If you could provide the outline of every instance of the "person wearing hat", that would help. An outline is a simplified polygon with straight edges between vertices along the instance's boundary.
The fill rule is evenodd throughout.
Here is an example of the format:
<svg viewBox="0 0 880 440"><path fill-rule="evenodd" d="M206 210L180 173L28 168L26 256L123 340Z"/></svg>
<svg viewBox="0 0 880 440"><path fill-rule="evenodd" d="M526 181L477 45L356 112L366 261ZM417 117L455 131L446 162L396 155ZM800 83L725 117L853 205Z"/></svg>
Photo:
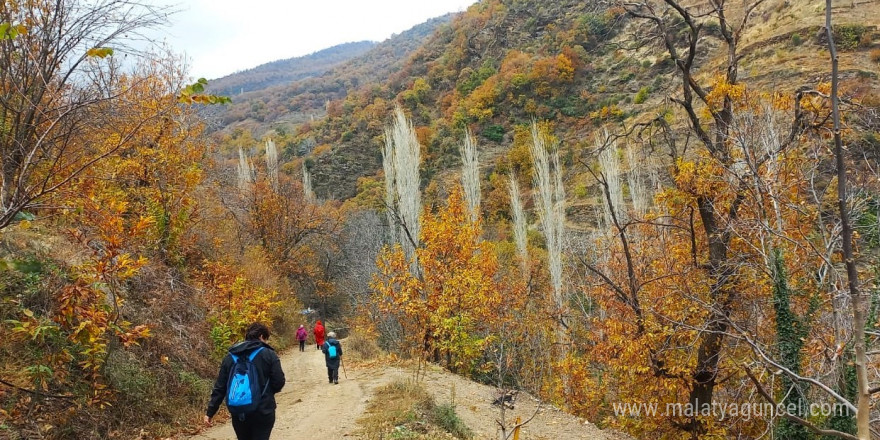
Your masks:
<svg viewBox="0 0 880 440"><path fill-rule="evenodd" d="M328 371L328 375L329 383L334 384L338 384L338 374L342 353L341 343L336 338L336 332L330 332L327 336L327 341L323 344L321 349L325 356L325 360Z"/></svg>
<svg viewBox="0 0 880 440"><path fill-rule="evenodd" d="M298 329L296 333L296 338L299 343L299 348L301 352L304 352L304 348L306 340L309 332L305 329L304 325L301 324Z"/></svg>

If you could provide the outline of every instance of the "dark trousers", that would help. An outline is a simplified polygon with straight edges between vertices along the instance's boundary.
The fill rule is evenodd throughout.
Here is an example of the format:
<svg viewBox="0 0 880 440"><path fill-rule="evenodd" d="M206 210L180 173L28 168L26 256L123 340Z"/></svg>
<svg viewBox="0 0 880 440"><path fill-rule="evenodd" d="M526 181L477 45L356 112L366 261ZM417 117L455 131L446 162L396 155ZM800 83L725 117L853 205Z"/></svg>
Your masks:
<svg viewBox="0 0 880 440"><path fill-rule="evenodd" d="M302 353L304 351L305 341L306 340L300 340L299 343L299 348Z"/></svg>
<svg viewBox="0 0 880 440"><path fill-rule="evenodd" d="M336 368L328 367L328 377L330 382L338 382L338 373L339 369L338 367Z"/></svg>
<svg viewBox="0 0 880 440"><path fill-rule="evenodd" d="M275 423L275 411L270 414L262 414L258 412L247 414L242 421L238 415L232 415L232 424L238 440L269 440L271 432Z"/></svg>

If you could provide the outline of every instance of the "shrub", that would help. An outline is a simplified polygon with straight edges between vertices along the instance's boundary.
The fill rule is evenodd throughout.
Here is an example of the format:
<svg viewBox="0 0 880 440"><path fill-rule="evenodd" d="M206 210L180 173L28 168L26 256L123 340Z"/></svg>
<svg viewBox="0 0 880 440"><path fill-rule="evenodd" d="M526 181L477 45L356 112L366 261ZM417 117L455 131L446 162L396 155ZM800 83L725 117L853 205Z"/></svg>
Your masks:
<svg viewBox="0 0 880 440"><path fill-rule="evenodd" d="M859 47L863 48L867 48L871 46L873 42L873 36L871 32L865 31L861 36L859 42Z"/></svg>
<svg viewBox="0 0 880 440"><path fill-rule="evenodd" d="M437 405L423 385L412 381L397 381L376 390L364 415L358 422L362 427L361 434L368 438L411 439L424 438L449 438L449 434L456 438L463 439L473 438L473 433L459 418L452 404Z"/></svg>
<svg viewBox="0 0 880 440"><path fill-rule="evenodd" d="M706 34L718 38L722 38L720 22L716 21L709 21L704 23L703 29Z"/></svg>
<svg viewBox="0 0 880 440"><path fill-rule="evenodd" d="M504 126L500 125L491 125L482 130L482 136L494 142L502 142L505 132Z"/></svg>
<svg viewBox="0 0 880 440"><path fill-rule="evenodd" d="M798 33L795 33L791 35L791 44L794 46L798 46L802 44L803 42L802 36Z"/></svg>
<svg viewBox="0 0 880 440"><path fill-rule="evenodd" d="M666 55L658 58L654 65L656 69L662 70L666 70L674 67L674 63L670 56Z"/></svg>
<svg viewBox="0 0 880 440"><path fill-rule="evenodd" d="M842 25L833 27L835 41L840 48L844 50L853 50L860 46L863 35L867 32L867 28L862 25Z"/></svg>
<svg viewBox="0 0 880 440"><path fill-rule="evenodd" d="M647 98L649 94L650 90L648 87L642 87L636 95L633 101L636 104L640 104L644 103Z"/></svg>
<svg viewBox="0 0 880 440"><path fill-rule="evenodd" d="M108 357L104 372L107 379L113 389L117 390L124 401L133 402L140 402L148 399L157 387L157 382L155 376L133 356L123 350L114 350Z"/></svg>
<svg viewBox="0 0 880 440"><path fill-rule="evenodd" d="M450 404L441 404L434 407L432 417L436 425L440 427L457 438L462 439L467 439L473 436L472 432L459 417L455 411L455 408Z"/></svg>
<svg viewBox="0 0 880 440"><path fill-rule="evenodd" d="M870 60L876 63L880 63L880 49L875 49L870 52Z"/></svg>
<svg viewBox="0 0 880 440"><path fill-rule="evenodd" d="M210 395L213 384L210 380L201 377L195 373L188 371L180 371L178 374L178 378L187 391L186 395L190 397L193 403L202 403L204 397Z"/></svg>
<svg viewBox="0 0 880 440"><path fill-rule="evenodd" d="M381 354L381 350L376 339L367 336L360 332L353 332L346 340L346 348L348 352L363 360L367 360L375 358Z"/></svg>

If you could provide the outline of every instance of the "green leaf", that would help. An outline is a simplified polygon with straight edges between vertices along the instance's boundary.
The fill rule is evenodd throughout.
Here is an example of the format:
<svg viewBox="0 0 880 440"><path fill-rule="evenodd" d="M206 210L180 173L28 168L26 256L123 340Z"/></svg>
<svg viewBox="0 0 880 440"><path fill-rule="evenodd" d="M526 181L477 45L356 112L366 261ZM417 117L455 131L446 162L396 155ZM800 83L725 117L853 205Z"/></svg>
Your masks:
<svg viewBox="0 0 880 440"><path fill-rule="evenodd" d="M27 29L24 25L18 24L19 25L14 25L10 23L0 23L0 40L13 39L22 34L27 33Z"/></svg>
<svg viewBox="0 0 880 440"><path fill-rule="evenodd" d="M199 78L195 83L188 85L183 89L178 97L178 102L185 104L205 104L209 105L218 104L225 104L231 102L231 99L225 96L207 94L201 94L203 93L208 82L205 78Z"/></svg>

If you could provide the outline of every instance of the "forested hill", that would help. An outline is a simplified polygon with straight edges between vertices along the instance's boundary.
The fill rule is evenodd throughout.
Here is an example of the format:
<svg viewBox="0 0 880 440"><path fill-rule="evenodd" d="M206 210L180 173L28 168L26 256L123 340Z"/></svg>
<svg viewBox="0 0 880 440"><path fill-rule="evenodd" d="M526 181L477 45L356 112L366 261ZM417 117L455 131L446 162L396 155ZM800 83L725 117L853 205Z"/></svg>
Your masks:
<svg viewBox="0 0 880 440"><path fill-rule="evenodd" d="M231 96L284 84L310 77L321 75L336 66L351 59L362 55L374 47L377 43L370 41L361 41L345 43L315 52L309 55L270 62L253 68L238 72L210 81L209 90L213 93Z"/></svg>
<svg viewBox="0 0 880 440"><path fill-rule="evenodd" d="M401 103L417 127L426 148L423 167L428 178L457 163L457 144L465 126L474 131L491 156L511 148L517 129L533 119L550 121L565 144L571 146L603 124L635 120L657 111L676 83L675 68L661 41L619 7L610 7L604 3L565 0L552 2L484 0L454 19L450 26L440 27L424 44L404 59L390 57L400 68L380 71L385 75L350 75L350 70L363 62L361 71L378 72L375 63L365 61L383 45L318 79L306 80L263 97L240 96L225 120L230 123L248 118L264 123L250 125L260 137L275 119L286 119L286 113L328 104L329 118L299 127L292 138L290 127L271 135L282 139L291 155L312 151L302 145L322 145L308 162L313 168L315 190L321 198L348 198L355 195L357 178L374 175L380 167L382 131L394 102ZM759 4L737 47L743 57L739 74L758 91L792 91L801 86L814 86L826 76L827 64L816 56L823 51L821 3L817 1L791 3L781 0ZM872 43L860 43L860 38L869 39L875 31L863 25L865 15L877 16L876 1L836 10L841 28L846 28L848 41L842 46L845 75L871 82L876 75L876 63L867 56ZM711 77L724 59L723 37L717 23L705 19L695 60L695 73ZM680 43L687 36L687 29L675 22Z"/></svg>
<svg viewBox="0 0 880 440"><path fill-rule="evenodd" d="M362 85L378 83L401 69L402 64L441 26L449 22L454 14L448 14L427 21L379 43L351 43L318 52L312 55L316 57L329 51L328 55L338 52L337 48L344 48L343 56L321 56L317 65L311 56L275 62L210 82L209 88L213 93L228 94L233 98L230 105L208 111L210 118L219 120L220 126L228 128L239 127L250 129L262 133L268 128L279 128L283 131L292 131L298 124L324 114L327 102L342 99L350 91ZM259 82L260 78L270 72L281 72L289 66L293 72L312 72L287 81ZM251 89L245 88L244 93L240 93L238 82L246 82L255 86Z"/></svg>

